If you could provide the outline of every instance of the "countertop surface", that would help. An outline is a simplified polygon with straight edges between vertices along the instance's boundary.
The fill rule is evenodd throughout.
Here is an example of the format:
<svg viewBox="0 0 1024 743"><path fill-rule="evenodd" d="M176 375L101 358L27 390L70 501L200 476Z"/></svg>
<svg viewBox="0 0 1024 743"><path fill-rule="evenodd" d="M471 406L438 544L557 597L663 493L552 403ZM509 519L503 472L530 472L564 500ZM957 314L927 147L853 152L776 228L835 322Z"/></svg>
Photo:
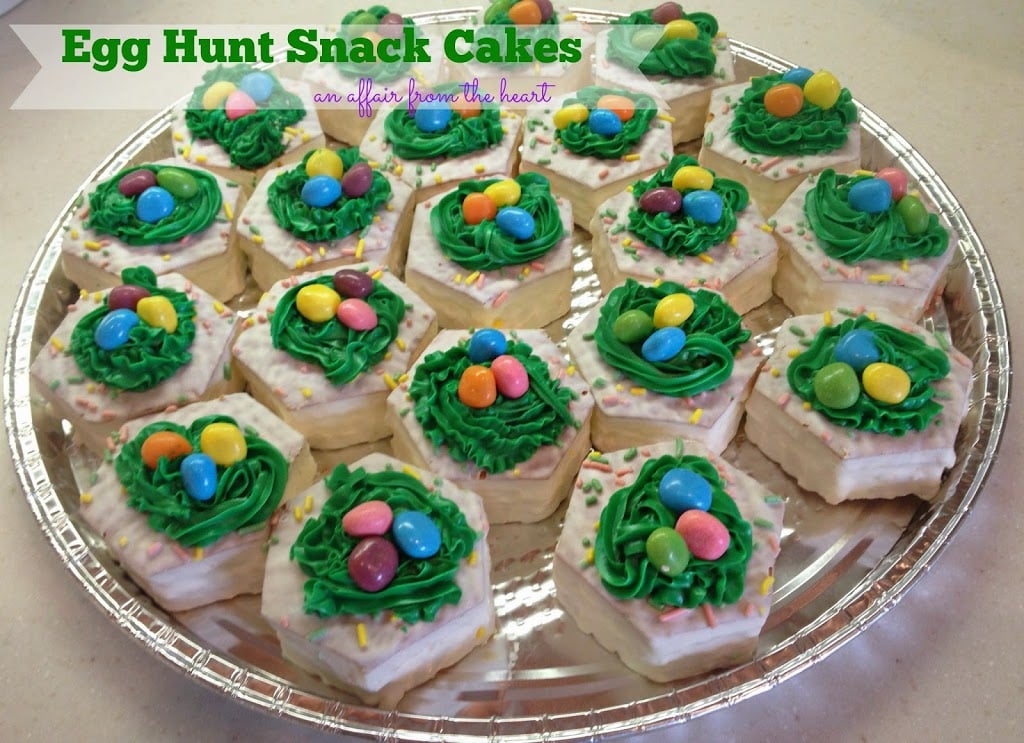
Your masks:
<svg viewBox="0 0 1024 743"><path fill-rule="evenodd" d="M831 741L1007 741L1024 739L1024 647L1019 630L1024 607L1024 561L1016 557L1024 522L1013 479L1020 474L1022 419L1011 410L1004 441L988 482L949 547L898 604L861 635L805 671L762 694L677 727L632 737L638 740ZM1021 186L1021 118L1024 113L1024 15L1019 4L988 0L966 3L877 0L833 4L794 0L751 11L751 4L730 0L683 7L713 12L728 35L803 66L832 69L855 96L909 140L945 180L970 217L990 255L1005 301L1013 343L1024 328L1024 265L1011 231L1020 201L1010 191ZM0 463L0 667L5 688L0 705L0 740L338 740L335 736L256 712L207 688L156 659L103 616L64 568L31 514L6 454ZM9 24L318 24L338 21L341 5L329 2L283 3L180 0L168 5L112 0L102 3L28 0L0 18L0 220L5 271L0 272L0 310L6 330L22 280L39 243L64 205L96 165L155 112L149 111L15 111L9 106L39 68ZM430 4L396 0L390 6L400 12L431 9ZM622 10L626 7L610 0L590 0L585 7ZM168 102L184 91L167 91Z"/></svg>

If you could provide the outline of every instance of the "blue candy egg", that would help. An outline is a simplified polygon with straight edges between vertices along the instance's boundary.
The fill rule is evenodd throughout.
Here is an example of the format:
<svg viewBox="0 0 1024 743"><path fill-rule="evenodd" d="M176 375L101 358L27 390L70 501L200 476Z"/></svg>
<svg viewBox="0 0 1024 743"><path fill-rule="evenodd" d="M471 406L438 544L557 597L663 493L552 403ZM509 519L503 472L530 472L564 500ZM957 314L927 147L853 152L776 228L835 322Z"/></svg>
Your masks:
<svg viewBox="0 0 1024 743"><path fill-rule="evenodd" d="M685 215L700 223L716 224L720 221L723 210L723 202L721 196L714 191L697 189L686 193L683 197L683 211Z"/></svg>
<svg viewBox="0 0 1024 743"><path fill-rule="evenodd" d="M146 223L154 223L171 214L175 207L174 197L165 189L159 186L151 186L141 193L137 199L135 211L137 218Z"/></svg>
<svg viewBox="0 0 1024 743"><path fill-rule="evenodd" d="M654 331L644 342L641 348L641 354L644 359L650 362L663 362L672 359L683 349L686 341L686 334L680 327L665 327Z"/></svg>
<svg viewBox="0 0 1024 743"><path fill-rule="evenodd" d="M240 81L238 87L243 91L248 94L253 101L258 103L265 101L271 96L274 86L274 80L272 76L264 72L253 72L244 76Z"/></svg>
<svg viewBox="0 0 1024 743"><path fill-rule="evenodd" d="M114 309L107 313L98 324L94 332L94 339L97 346L106 351L113 350L125 344L129 337L130 330L141 322L139 317L132 309Z"/></svg>
<svg viewBox="0 0 1024 743"><path fill-rule="evenodd" d="M797 85L802 88L808 79L814 74L813 71L805 67L794 67L784 73L781 78L782 82L791 83Z"/></svg>
<svg viewBox="0 0 1024 743"><path fill-rule="evenodd" d="M535 231L535 220L530 213L519 207L504 207L498 211L496 218L497 227L517 240L527 240L533 238Z"/></svg>
<svg viewBox="0 0 1024 743"><path fill-rule="evenodd" d="M835 361L845 363L852 367L858 375L870 364L880 361L880 353L877 347L874 334L868 330L860 328L849 331L841 337L834 348L833 355Z"/></svg>
<svg viewBox="0 0 1024 743"><path fill-rule="evenodd" d="M318 175L310 178L303 186L301 192L301 200L309 206L319 208L328 207L339 199L342 194L342 187L340 181L328 175Z"/></svg>
<svg viewBox="0 0 1024 743"><path fill-rule="evenodd" d="M885 180L878 178L869 178L856 182L848 191L848 202L853 209L870 214L876 214L886 211L892 203L892 192L890 184Z"/></svg>
<svg viewBox="0 0 1024 743"><path fill-rule="evenodd" d="M710 508L712 497L712 488L707 479L697 473L687 469L673 468L664 474L659 483L659 498L664 505L677 514L690 510L697 510L706 511Z"/></svg>
<svg viewBox="0 0 1024 743"><path fill-rule="evenodd" d="M193 453L186 456L181 462L180 469L185 489L188 495L197 501L209 501L216 492L218 480L216 463L209 455L202 453Z"/></svg>
<svg viewBox="0 0 1024 743"><path fill-rule="evenodd" d="M420 131L430 133L442 131L448 126L452 115L451 105L443 101L427 101L420 104L416 109L414 116L415 124Z"/></svg>
<svg viewBox="0 0 1024 743"><path fill-rule="evenodd" d="M616 113L610 110L601 108L598 108L591 111L588 118L588 124L590 129L595 133L604 136L614 136L622 131L622 121Z"/></svg>
<svg viewBox="0 0 1024 743"><path fill-rule="evenodd" d="M399 549L409 557L420 559L429 558L439 551L441 544L441 534L439 529L432 519L424 513L417 511L406 511L395 516L392 526L392 533Z"/></svg>
<svg viewBox="0 0 1024 743"><path fill-rule="evenodd" d="M505 353L507 349L507 342L503 333L499 330L492 328L487 328L476 331L469 340L467 351L470 360L474 363L478 364L492 360Z"/></svg>

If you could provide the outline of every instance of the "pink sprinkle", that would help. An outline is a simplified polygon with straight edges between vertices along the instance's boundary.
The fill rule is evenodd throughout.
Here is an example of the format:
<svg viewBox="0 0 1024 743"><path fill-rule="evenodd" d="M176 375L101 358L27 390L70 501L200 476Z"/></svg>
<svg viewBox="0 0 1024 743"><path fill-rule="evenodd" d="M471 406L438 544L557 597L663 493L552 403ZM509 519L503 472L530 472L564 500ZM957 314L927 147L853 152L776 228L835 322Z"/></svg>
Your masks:
<svg viewBox="0 0 1024 743"><path fill-rule="evenodd" d="M752 602L744 600L741 610L744 616L748 618L753 616L756 611L756 606Z"/></svg>
<svg viewBox="0 0 1024 743"><path fill-rule="evenodd" d="M792 225L785 225L785 226L781 228L781 232L788 234L789 233L793 232L793 228L794 229Z"/></svg>
<svg viewBox="0 0 1024 743"><path fill-rule="evenodd" d="M645 448L640 450L640 454L645 457L650 457L651 453L650 449Z"/></svg>
<svg viewBox="0 0 1024 743"><path fill-rule="evenodd" d="M666 610L659 613L658 618L659 622L668 622L683 616L690 611L684 607L678 607L670 610Z"/></svg>
<svg viewBox="0 0 1024 743"><path fill-rule="evenodd" d="M243 217L242 220L241 220L243 224L247 225L251 223L251 219L248 217Z"/></svg>
<svg viewBox="0 0 1024 743"><path fill-rule="evenodd" d="M286 397L288 393L283 387L277 386L273 388L273 392L278 396L282 398Z"/></svg>
<svg viewBox="0 0 1024 743"><path fill-rule="evenodd" d="M905 285L905 281L904 277L901 275L899 276L898 276L894 279L893 283L899 286L903 286Z"/></svg>
<svg viewBox="0 0 1024 743"><path fill-rule="evenodd" d="M860 305L854 310L854 314L857 315L862 315L865 313L866 309L865 305Z"/></svg>
<svg viewBox="0 0 1024 743"><path fill-rule="evenodd" d="M307 255L312 255L312 249L303 241L297 241L296 246Z"/></svg>
<svg viewBox="0 0 1024 743"><path fill-rule="evenodd" d="M183 562L191 562L191 555L175 542L171 542L170 546L172 550Z"/></svg>
<svg viewBox="0 0 1024 743"><path fill-rule="evenodd" d="M776 553L780 552L780 545L778 540L774 534L773 534L768 537L767 542L772 551Z"/></svg>
<svg viewBox="0 0 1024 743"><path fill-rule="evenodd" d="M607 473L611 473L613 471L610 465L599 462L588 460L583 463L582 469L591 469Z"/></svg>
<svg viewBox="0 0 1024 743"><path fill-rule="evenodd" d="M84 397L75 397L75 404L81 407L88 408L90 404L88 399Z"/></svg>
<svg viewBox="0 0 1024 743"><path fill-rule="evenodd" d="M832 438L832 434L828 431L823 431L821 434L821 438L823 442L827 443L831 442Z"/></svg>
<svg viewBox="0 0 1024 743"><path fill-rule="evenodd" d="M777 404L781 407L783 407L790 401L791 397L790 393L786 392L782 394L777 398Z"/></svg>
<svg viewBox="0 0 1024 743"><path fill-rule="evenodd" d="M705 620L707 624L710 628L715 628L717 625L717 618L710 604L705 603L701 605Z"/></svg>
<svg viewBox="0 0 1024 743"><path fill-rule="evenodd" d="M159 542L152 542L146 550L146 554L149 558L153 558L157 556L162 550L162 544Z"/></svg>
<svg viewBox="0 0 1024 743"><path fill-rule="evenodd" d="M186 246L190 244L192 240L192 235L186 235L178 241L181 246Z"/></svg>
<svg viewBox="0 0 1024 743"><path fill-rule="evenodd" d="M614 395L608 395L601 399L605 405L609 407L613 407L619 404L619 398Z"/></svg>
<svg viewBox="0 0 1024 743"><path fill-rule="evenodd" d="M545 144L551 144L551 139L544 135L539 134L535 136L536 141Z"/></svg>
<svg viewBox="0 0 1024 743"><path fill-rule="evenodd" d="M298 368L299 372L303 374L309 373L310 372L310 368L308 365L304 364L300 364Z"/></svg>
<svg viewBox="0 0 1024 743"><path fill-rule="evenodd" d="M267 315L263 313L259 313L258 315L257 313L257 322L263 324L265 324L268 320Z"/></svg>
<svg viewBox="0 0 1024 743"><path fill-rule="evenodd" d="M279 622L280 626L285 629L288 629L290 625L290 619L286 616L282 616Z"/></svg>
<svg viewBox="0 0 1024 743"><path fill-rule="evenodd" d="M343 248L341 251L341 255L347 257L354 256L356 251L355 248Z"/></svg>
<svg viewBox="0 0 1024 743"><path fill-rule="evenodd" d="M846 268L842 266L837 266L837 272L844 278L850 278L850 272Z"/></svg>
<svg viewBox="0 0 1024 743"><path fill-rule="evenodd" d="M765 172L778 164L783 159L780 157L774 157L762 163L759 167L760 172Z"/></svg>
<svg viewBox="0 0 1024 743"><path fill-rule="evenodd" d="M602 168L597 175L600 180L604 180L608 177L609 173L608 168Z"/></svg>
<svg viewBox="0 0 1024 743"><path fill-rule="evenodd" d="M508 291L504 291L496 297L492 302L492 306L496 308L498 307L506 301L508 297Z"/></svg>
<svg viewBox="0 0 1024 743"><path fill-rule="evenodd" d="M114 451L115 445L112 436L107 436L105 440L105 445L106 449L110 451Z"/></svg>
<svg viewBox="0 0 1024 743"><path fill-rule="evenodd" d="M101 412L101 416L102 420L107 421L114 420L118 415L113 411L108 409Z"/></svg>
<svg viewBox="0 0 1024 743"><path fill-rule="evenodd" d="M625 486L626 482L624 478L618 477L616 478L615 478L613 482L615 486L620 487Z"/></svg>
<svg viewBox="0 0 1024 743"><path fill-rule="evenodd" d="M576 488L581 490L583 486L583 482L582 478L578 478L576 482Z"/></svg>
<svg viewBox="0 0 1024 743"><path fill-rule="evenodd" d="M722 114L728 114L730 110L730 108L728 104L724 104L721 109L720 112Z"/></svg>
<svg viewBox="0 0 1024 743"><path fill-rule="evenodd" d="M90 208L87 204L83 209L80 210L78 217L83 220L87 218L90 212Z"/></svg>
<svg viewBox="0 0 1024 743"><path fill-rule="evenodd" d="M861 280L862 276L862 268L858 266L854 268L854 278L857 280Z"/></svg>
<svg viewBox="0 0 1024 743"><path fill-rule="evenodd" d="M424 202L424 207L428 209L432 207L432 200L428 200Z"/></svg>
<svg viewBox="0 0 1024 743"><path fill-rule="evenodd" d="M192 282L190 280L186 280L185 284L184 285L184 292L188 294L192 292L194 287L193 286Z"/></svg>
<svg viewBox="0 0 1024 743"><path fill-rule="evenodd" d="M790 175L798 175L801 173L800 169L794 166L790 166L786 168L786 173Z"/></svg>
<svg viewBox="0 0 1024 743"><path fill-rule="evenodd" d="M631 467L627 466L615 471L616 476L621 477L627 474L632 474L635 470Z"/></svg>
<svg viewBox="0 0 1024 743"><path fill-rule="evenodd" d="M830 268L831 264L830 260L826 259L824 260L823 260L821 264L822 268L826 270Z"/></svg>
<svg viewBox="0 0 1024 743"><path fill-rule="evenodd" d="M536 271L541 271L542 273L545 269L545 264L539 261L535 261L530 264L531 268Z"/></svg>
<svg viewBox="0 0 1024 743"><path fill-rule="evenodd" d="M127 440L128 436L128 428L126 423L121 426L121 427L118 431L118 440L123 441Z"/></svg>
<svg viewBox="0 0 1024 743"><path fill-rule="evenodd" d="M172 413L178 410L178 406L174 404L169 404L171 405L166 406L164 410L165 413Z"/></svg>

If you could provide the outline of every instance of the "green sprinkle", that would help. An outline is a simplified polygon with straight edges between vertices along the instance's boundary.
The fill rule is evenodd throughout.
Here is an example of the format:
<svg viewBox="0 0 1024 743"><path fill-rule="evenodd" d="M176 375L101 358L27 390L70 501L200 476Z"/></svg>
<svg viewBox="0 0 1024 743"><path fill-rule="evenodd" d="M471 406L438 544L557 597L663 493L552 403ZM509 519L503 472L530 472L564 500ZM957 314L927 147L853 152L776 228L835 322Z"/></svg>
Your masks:
<svg viewBox="0 0 1024 743"><path fill-rule="evenodd" d="M761 163L761 159L756 156L751 156L749 160L751 164L757 165Z"/></svg>
<svg viewBox="0 0 1024 743"><path fill-rule="evenodd" d="M616 219L618 216L618 212L615 210L609 208L605 210L604 214L612 219Z"/></svg>
<svg viewBox="0 0 1024 743"><path fill-rule="evenodd" d="M399 414L402 418L406 417L409 412L410 412L411 408L407 407L405 407L399 411Z"/></svg>
<svg viewBox="0 0 1024 743"><path fill-rule="evenodd" d="M415 169L415 173L417 176L421 176L423 172L423 168L421 164L417 164Z"/></svg>
<svg viewBox="0 0 1024 743"><path fill-rule="evenodd" d="M186 395L179 395L176 399L177 405L182 406L186 405L189 401L189 397Z"/></svg>
<svg viewBox="0 0 1024 743"><path fill-rule="evenodd" d="M677 458L683 455L684 449L683 442L681 438L676 438L675 443L675 455Z"/></svg>
<svg viewBox="0 0 1024 743"><path fill-rule="evenodd" d="M590 483L594 492L599 493L603 493L603 487L599 480L595 478L593 478Z"/></svg>
<svg viewBox="0 0 1024 743"><path fill-rule="evenodd" d="M799 337L803 337L807 334L803 329L796 325L791 325L790 330L793 334Z"/></svg>
<svg viewBox="0 0 1024 743"><path fill-rule="evenodd" d="M766 496L762 499L767 504L777 504L783 502L783 498L781 496L774 494Z"/></svg>
<svg viewBox="0 0 1024 743"><path fill-rule="evenodd" d="M553 153L557 153L558 151L558 145L554 142L550 147L551 152Z"/></svg>
<svg viewBox="0 0 1024 743"><path fill-rule="evenodd" d="M415 180L415 184L416 188L420 188L422 185L422 179L418 177Z"/></svg>
<svg viewBox="0 0 1024 743"><path fill-rule="evenodd" d="M585 503L586 506L594 506L598 501L598 497L591 495L586 498Z"/></svg>
<svg viewBox="0 0 1024 743"><path fill-rule="evenodd" d="M585 493L589 493L592 489L592 482L588 482L583 484L581 490Z"/></svg>
<svg viewBox="0 0 1024 743"><path fill-rule="evenodd" d="M952 398L952 396L949 392L940 390L933 393L933 399L940 400L948 400Z"/></svg>
<svg viewBox="0 0 1024 743"><path fill-rule="evenodd" d="M536 137L532 136L529 141L528 144L528 148L531 149L535 149L537 142Z"/></svg>
<svg viewBox="0 0 1024 743"><path fill-rule="evenodd" d="M232 377L232 372L231 365L228 361L223 364L222 375L225 380L230 380Z"/></svg>
<svg viewBox="0 0 1024 743"><path fill-rule="evenodd" d="M98 471L92 470L89 475L88 483L90 487L95 485L98 481L99 477Z"/></svg>
<svg viewBox="0 0 1024 743"><path fill-rule="evenodd" d="M592 386L596 389L602 389L608 385L607 381L599 376L593 381Z"/></svg>
<svg viewBox="0 0 1024 743"><path fill-rule="evenodd" d="M625 462L630 462L638 456L638 451L636 447L630 447L625 453L623 458Z"/></svg>
<svg viewBox="0 0 1024 743"><path fill-rule="evenodd" d="M949 351L951 346L948 340L944 335L937 331L932 335L938 343L940 347L943 351Z"/></svg>
<svg viewBox="0 0 1024 743"><path fill-rule="evenodd" d="M58 380L54 380L50 382L48 386L50 390L56 390L60 385L60 381Z"/></svg>
<svg viewBox="0 0 1024 743"><path fill-rule="evenodd" d="M311 642L317 642L322 639L325 635L327 631L327 627L322 627L310 632L307 636L307 640Z"/></svg>
<svg viewBox="0 0 1024 743"><path fill-rule="evenodd" d="M609 464L607 458L601 455L596 452L592 452L589 456L590 461L597 462L603 464Z"/></svg>
<svg viewBox="0 0 1024 743"><path fill-rule="evenodd" d="M813 344L812 343L811 339L805 338L800 338L799 342L800 346L809 347Z"/></svg>
<svg viewBox="0 0 1024 743"><path fill-rule="evenodd" d="M259 437L259 433L254 427L250 426L245 426L243 431L246 436L255 437Z"/></svg>
<svg viewBox="0 0 1024 743"><path fill-rule="evenodd" d="M86 381L84 376L80 375L75 376L67 377L66 380L68 384L81 384Z"/></svg>
<svg viewBox="0 0 1024 743"><path fill-rule="evenodd" d="M853 311L847 308L841 307L836 311L845 316L850 317L854 316Z"/></svg>
<svg viewBox="0 0 1024 743"><path fill-rule="evenodd" d="M538 160L538 164L543 165L549 165L551 161L549 158L541 158Z"/></svg>
<svg viewBox="0 0 1024 743"><path fill-rule="evenodd" d="M659 153L662 160L667 162L670 158L668 154L664 152L660 152L662 153Z"/></svg>
<svg viewBox="0 0 1024 743"><path fill-rule="evenodd" d="M113 455L109 450L105 450L103 455L103 459L105 463L109 464L113 462Z"/></svg>
<svg viewBox="0 0 1024 743"><path fill-rule="evenodd" d="M258 226L254 224L250 224L249 227L251 234L256 235L260 235L261 231L259 227Z"/></svg>
<svg viewBox="0 0 1024 743"><path fill-rule="evenodd" d="M586 560L585 559L579 562L579 568L584 570L590 567L590 563Z"/></svg>
<svg viewBox="0 0 1024 743"><path fill-rule="evenodd" d="M774 523L769 520L764 518L758 517L753 520L754 526L764 529L774 529Z"/></svg>
<svg viewBox="0 0 1024 743"><path fill-rule="evenodd" d="M614 225L610 231L610 235L616 235L624 231L626 228L624 224L619 223L619 224Z"/></svg>
<svg viewBox="0 0 1024 743"><path fill-rule="evenodd" d="M233 181L228 180L230 181L226 181L226 185L231 188L236 188L238 187L238 183Z"/></svg>
<svg viewBox="0 0 1024 743"><path fill-rule="evenodd" d="M262 521L262 522L245 526L235 530L236 534L242 535L261 531L267 527L267 521Z"/></svg>
<svg viewBox="0 0 1024 743"><path fill-rule="evenodd" d="M583 537L581 541L582 546L585 548L589 548L592 544L591 540L587 537Z"/></svg>
<svg viewBox="0 0 1024 743"><path fill-rule="evenodd" d="M655 266L654 270L657 275L662 277L665 273L664 268L660 266Z"/></svg>
<svg viewBox="0 0 1024 743"><path fill-rule="evenodd" d="M588 332L588 333L583 334L582 339L585 341L593 341L595 336L596 335L592 332Z"/></svg>
<svg viewBox="0 0 1024 743"><path fill-rule="evenodd" d="M713 133L709 131L705 134L704 143L705 145L710 146L713 144L714 138Z"/></svg>

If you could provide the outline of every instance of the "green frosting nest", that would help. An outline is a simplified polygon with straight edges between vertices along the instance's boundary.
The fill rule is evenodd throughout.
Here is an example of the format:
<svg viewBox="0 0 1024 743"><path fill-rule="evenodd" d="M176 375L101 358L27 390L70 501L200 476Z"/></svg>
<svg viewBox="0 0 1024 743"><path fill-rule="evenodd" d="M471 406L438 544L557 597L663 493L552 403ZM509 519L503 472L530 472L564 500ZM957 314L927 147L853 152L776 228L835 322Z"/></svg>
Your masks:
<svg viewBox="0 0 1024 743"><path fill-rule="evenodd" d="M317 283L333 290L332 276L323 276L293 286L281 297L271 317L270 330L273 347L284 350L295 359L319 366L332 384L339 385L350 382L382 360L398 334L398 328L406 312L405 300L378 281L374 281L374 288L365 300L377 314L378 322L376 327L363 331L350 329L334 317L324 322L314 322L301 315L296 305L296 297L303 287Z"/></svg>
<svg viewBox="0 0 1024 743"><path fill-rule="evenodd" d="M734 603L743 595L747 567L753 548L751 524L743 519L735 502L726 492L717 470L708 460L701 457L665 455L645 462L633 484L614 492L601 514L594 550L595 564L604 586L609 593L619 599L645 599L658 610L668 607L693 608L705 603L718 606ZM704 477L712 486L712 500L709 513L719 519L729 532L730 542L728 549L719 559L712 561L691 557L685 570L672 578L662 572L647 558L645 544L648 537L657 527L675 527L677 516L661 502L658 491L661 478L673 468L687 469Z"/></svg>
<svg viewBox="0 0 1024 743"><path fill-rule="evenodd" d="M222 205L222 195L216 179L207 171L176 166L148 164L124 169L111 178L100 183L89 197L89 217L85 226L102 235L111 235L131 246L161 245L177 241L206 229L212 224ZM143 222L136 215L137 196L125 196L118 189L118 184L123 177L138 170L147 170L157 174L166 169L186 172L194 178L198 187L197 193L188 198L176 198L174 210L167 216L154 223Z"/></svg>
<svg viewBox="0 0 1024 743"><path fill-rule="evenodd" d="M550 377L547 364L533 353L529 344L511 338L507 345L506 354L516 357L525 367L529 380L528 391L516 400L500 395L492 406L477 409L466 406L458 399L458 387L463 371L472 365L465 343L429 354L416 368L409 390L414 403L414 413L426 436L435 447L446 446L448 455L457 462L470 461L490 473L497 474L506 471L527 460L542 446L556 444L566 426L580 426L569 410L569 402L577 397L575 392Z"/></svg>
<svg viewBox="0 0 1024 743"><path fill-rule="evenodd" d="M257 169L270 163L285 151L284 130L302 120L307 113L300 98L284 89L275 76L273 91L268 99L257 104L257 111L232 121L227 118L224 106L205 111L202 101L204 93L214 83L223 80L238 84L245 75L259 70L253 66L244 64L233 66L220 65L204 74L202 84L195 89L189 102L185 117L187 126L195 138L214 139L228 154L232 164L245 169Z"/></svg>
<svg viewBox="0 0 1024 743"><path fill-rule="evenodd" d="M147 266L122 270L122 283L141 286L147 289L151 296L163 296L169 300L177 315L178 325L174 333L140 322L129 331L127 343L110 351L101 349L95 342L95 330L109 311L106 297L102 306L90 312L78 322L72 332L69 350L84 375L115 390L139 392L150 389L176 374L179 369L191 361L190 348L194 340L196 330L194 320L196 313L194 302L183 292L158 287L155 274Z"/></svg>
<svg viewBox="0 0 1024 743"><path fill-rule="evenodd" d="M719 29L718 21L712 14L700 12L682 14L682 18L695 24L699 36L695 39L673 39L658 43L651 49L640 48L632 44L632 36L642 27L649 27L653 30L664 28L652 20L652 9L632 12L629 16L612 21L608 42L607 57L630 69L636 69L646 75L666 75L677 78L709 76L715 72L716 55L713 43Z"/></svg>
<svg viewBox="0 0 1024 743"><path fill-rule="evenodd" d="M721 219L715 225L697 221L680 210L674 214L664 212L653 214L634 206L629 211L628 230L649 245L672 257L699 255L729 239L736 228L737 222L736 214L749 204L748 190L740 183L729 179L715 177L711 190L722 197L723 207ZM671 187L674 174L680 168L686 166L699 166L697 160L686 155L675 155L667 166L646 179L634 182L632 192L636 205L644 193L656 187Z"/></svg>
<svg viewBox="0 0 1024 743"><path fill-rule="evenodd" d="M309 578L304 584L304 612L324 617L343 615L376 615L388 610L407 623L433 621L444 604L458 604L463 593L455 580L461 561L471 554L478 537L457 505L448 499L430 493L418 479L408 474L391 470L369 473L362 468L351 471L341 463L325 482L330 495L318 517L307 520L290 551L290 556ZM372 500L386 501L396 516L406 511L418 511L427 515L441 531L441 547L437 554L427 559L416 559L400 556L397 572L392 582L378 592L371 593L359 588L351 578L347 568L348 557L362 539L345 534L342 524L343 516L354 507Z"/></svg>
<svg viewBox="0 0 1024 743"><path fill-rule="evenodd" d="M839 425L864 431L900 436L911 430L922 431L943 408L935 399L932 383L944 378L950 371L949 360L944 352L927 344L920 338L904 331L861 315L834 326L825 326L820 330L807 350L792 360L787 371L788 382L794 392L830 421ZM876 401L863 391L851 407L840 410L827 407L819 401L814 391L814 377L818 370L835 361L833 353L837 343L848 332L855 329L872 331L881 361L901 368L909 375L911 382L910 391L904 401L897 404L887 404Z"/></svg>
<svg viewBox="0 0 1024 743"><path fill-rule="evenodd" d="M435 132L424 132L419 129L412 114L407 106L398 106L387 115L384 122L385 137L395 156L406 159L417 160L436 158L453 158L493 147L502 141L504 134L498 104L482 102L479 115L464 119L458 111L453 110L448 125L442 130ZM446 84L435 87L434 94L449 102L461 99L463 93L461 84Z"/></svg>
<svg viewBox="0 0 1024 743"><path fill-rule="evenodd" d="M764 103L765 92L782 80L782 74L771 74L765 76L752 78L749 86L744 92L736 108L730 132L734 140L745 149L753 153L781 156L811 155L831 152L844 146L848 137L848 126L858 120L857 110L849 90L842 87L838 100L830 109L824 109L805 100L801 111L791 117L781 118L767 112Z"/></svg>
<svg viewBox="0 0 1024 743"><path fill-rule="evenodd" d="M149 470L141 456L142 445L151 434L168 430L186 438L198 453L201 433L206 426L220 422L238 425L233 418L222 415L200 417L187 427L169 422L158 422L147 425L130 441L126 443L114 463L117 476L127 492L127 505L147 515L149 527L166 535L184 547L206 547L233 532L262 528L277 508L284 493L288 477L288 463L278 449L250 430L243 431L248 453L244 459L227 467L217 465L217 489L209 501L198 501L187 494L180 469L184 456L171 460L161 456L155 469Z"/></svg>
<svg viewBox="0 0 1024 743"><path fill-rule="evenodd" d="M657 286L644 286L628 278L625 283L610 292L601 310L594 337L600 355L607 363L650 391L674 397L689 397L718 387L731 377L735 354L750 337L750 331L743 329L740 317L718 293L702 289L693 292L679 284L666 281ZM694 311L681 327L686 332L686 342L681 352L666 362L649 362L641 354L642 342L627 344L615 337L613 327L616 319L626 311L637 309L652 317L656 306L662 298L675 293L689 294L694 303Z"/></svg>
<svg viewBox="0 0 1024 743"><path fill-rule="evenodd" d="M334 63L336 67L343 76L358 78L368 78L377 83L385 83L393 81L408 74L412 68L412 63L401 59L391 62L378 59L374 62L359 62L347 61ZM386 6L374 5L365 10L357 9L346 14L342 19L340 27L336 37L345 40L350 39L348 27L357 16L367 12L376 17L378 21L391 12ZM417 39L422 35L412 18L403 17L403 26L413 28Z"/></svg>
<svg viewBox="0 0 1024 743"><path fill-rule="evenodd" d="M872 178L868 175L851 176L838 174L832 169L826 169L819 176L813 188L807 193L804 206L809 225L828 256L849 264L871 259L890 261L936 257L943 254L948 247L949 235L934 213L929 213L927 228L919 234L913 235L908 232L904 221L898 212L895 200L887 210L874 214L857 210L850 206L848 199L849 190L858 182Z"/></svg>
<svg viewBox="0 0 1024 743"><path fill-rule="evenodd" d="M562 107L577 103L584 104L590 112L597 107L597 102L602 96L611 94L625 97L633 101L635 108L633 116L622 125L622 131L611 137L592 132L587 122L572 122L565 128L556 133L565 148L578 155L606 159L617 159L624 155L646 135L651 122L658 113L657 105L653 98L645 94L619 89L612 89L595 86L588 86L578 91L574 96L564 100Z"/></svg>

